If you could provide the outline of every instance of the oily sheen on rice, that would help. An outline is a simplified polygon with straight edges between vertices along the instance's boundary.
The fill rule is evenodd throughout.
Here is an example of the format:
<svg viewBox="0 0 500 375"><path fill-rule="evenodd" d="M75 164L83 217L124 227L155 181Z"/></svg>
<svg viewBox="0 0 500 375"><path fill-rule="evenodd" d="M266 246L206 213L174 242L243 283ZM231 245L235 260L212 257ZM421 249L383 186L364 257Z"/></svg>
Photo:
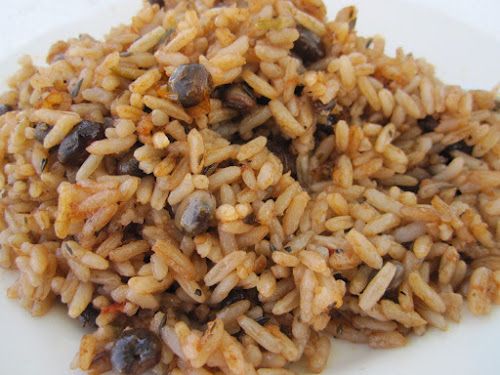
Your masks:
<svg viewBox="0 0 500 375"><path fill-rule="evenodd" d="M70 366L95 375L111 371L124 374L227 374L290 375L299 361L307 371L319 373L326 367L335 338L379 348L399 347L433 327L445 330L449 321L458 322L464 304L476 315L487 314L500 300L500 120L498 90L466 90L438 81L430 64L398 49L395 56L385 55L383 38L358 36L355 27L358 12L353 6L342 9L333 20L326 20L326 8L320 0L176 1L148 0L129 24L115 27L100 41L86 34L52 45L45 66L34 66L29 56L21 58L19 71L8 80L9 90L0 96L0 266L18 270L18 280L6 291L34 316L44 315L55 302L67 305L68 315L91 327Z"/></svg>

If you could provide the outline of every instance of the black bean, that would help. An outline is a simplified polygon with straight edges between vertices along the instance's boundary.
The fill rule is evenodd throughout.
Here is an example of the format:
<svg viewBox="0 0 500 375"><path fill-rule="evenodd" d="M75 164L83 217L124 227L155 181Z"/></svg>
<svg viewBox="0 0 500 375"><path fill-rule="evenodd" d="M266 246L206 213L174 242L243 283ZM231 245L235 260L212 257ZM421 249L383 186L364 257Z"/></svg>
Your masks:
<svg viewBox="0 0 500 375"><path fill-rule="evenodd" d="M117 175L129 175L133 176L140 177L144 176L144 172L139 168L139 162L134 156L134 150L128 152L119 158L117 162L116 171Z"/></svg>
<svg viewBox="0 0 500 375"><path fill-rule="evenodd" d="M222 97L224 105L242 112L247 112L253 109L256 105L256 99L254 94L251 88L247 85L243 83L238 83L231 85L224 90Z"/></svg>
<svg viewBox="0 0 500 375"><path fill-rule="evenodd" d="M302 96L303 91L305 87L306 86L301 85L297 85L294 91L294 95L299 97Z"/></svg>
<svg viewBox="0 0 500 375"><path fill-rule="evenodd" d="M334 127L339 120L337 115L329 114L326 118L326 123L322 124L323 123L317 123L316 128L315 137L316 141L321 142L325 137L333 134L334 132Z"/></svg>
<svg viewBox="0 0 500 375"><path fill-rule="evenodd" d="M267 105L270 101L270 99L264 96L258 96L256 99L257 104L262 105Z"/></svg>
<svg viewBox="0 0 500 375"><path fill-rule="evenodd" d="M299 32L299 38L294 42L294 46L292 51L302 59L306 65L313 63L319 60L325 56L324 47L319 36L313 32L308 29L301 26L298 26L297 28Z"/></svg>
<svg viewBox="0 0 500 375"><path fill-rule="evenodd" d="M256 224L256 222L257 222L255 213L252 212L243 219L243 221L245 224L252 225Z"/></svg>
<svg viewBox="0 0 500 375"><path fill-rule="evenodd" d="M327 116L327 121L326 125L329 126L334 127L332 126L336 125L339 120L339 117L337 115L331 114Z"/></svg>
<svg viewBox="0 0 500 375"><path fill-rule="evenodd" d="M347 283L348 282L350 281L345 277L345 276L340 273L336 273L333 275L335 280L341 280Z"/></svg>
<svg viewBox="0 0 500 375"><path fill-rule="evenodd" d="M256 288L245 289L241 288L233 288L228 295L220 304L221 309L225 307L235 303L242 300L249 300L253 304L259 304L258 296L258 292Z"/></svg>
<svg viewBox="0 0 500 375"><path fill-rule="evenodd" d="M462 152L470 155L472 153L473 147L468 145L462 140L458 142L450 145L449 145L444 149L440 152L440 155L448 159L452 159L453 157L452 153L455 151L460 151Z"/></svg>
<svg viewBox="0 0 500 375"><path fill-rule="evenodd" d="M197 190L184 199L177 208L175 216L175 223L178 228L188 235L194 236L206 232L211 225L214 219L216 204L214 196L206 191Z"/></svg>
<svg viewBox="0 0 500 375"><path fill-rule="evenodd" d="M411 186L398 186L401 190L409 192L418 193L419 189L419 184Z"/></svg>
<svg viewBox="0 0 500 375"><path fill-rule="evenodd" d="M438 125L438 121L433 116L429 115L417 121L418 126L421 128L424 133L432 132Z"/></svg>
<svg viewBox="0 0 500 375"><path fill-rule="evenodd" d="M45 138L51 129L49 125L43 122L41 123L36 124L34 134L35 139L42 144L43 144Z"/></svg>
<svg viewBox="0 0 500 375"><path fill-rule="evenodd" d="M124 331L116 341L111 351L111 363L114 370L121 374L127 374L136 375L141 374L152 368L160 361L161 353L161 343L158 337L152 332L146 329L139 328Z"/></svg>
<svg viewBox="0 0 500 375"><path fill-rule="evenodd" d="M13 109L10 105L6 104L0 104L0 116L4 115L4 114L13 110Z"/></svg>
<svg viewBox="0 0 500 375"><path fill-rule="evenodd" d="M265 316L258 317L255 321L261 325L265 325L270 319L269 317L264 315Z"/></svg>
<svg viewBox="0 0 500 375"><path fill-rule="evenodd" d="M104 138L104 132L103 125L99 123L85 120L84 120L77 124L70 134L65 137L58 148L57 157L60 163L70 165L78 166L82 164L88 156L90 154L85 150L92 142Z"/></svg>
<svg viewBox="0 0 500 375"><path fill-rule="evenodd" d="M401 243L403 246L404 247L408 250L411 250L413 246L413 241L411 241L407 242Z"/></svg>
<svg viewBox="0 0 500 375"><path fill-rule="evenodd" d="M199 64L183 64L178 66L174 72L170 77L168 83L171 92L177 96L177 100L185 107L191 107L200 103L209 98L211 93L213 84L211 75L203 65Z"/></svg>
<svg viewBox="0 0 500 375"><path fill-rule="evenodd" d="M164 5L164 0L148 0L149 4L153 5L157 4L161 9Z"/></svg>
<svg viewBox="0 0 500 375"><path fill-rule="evenodd" d="M317 112L321 115L328 116L332 110L336 105L336 101L334 100L331 101L325 104L318 100L317 100L312 103Z"/></svg>
<svg viewBox="0 0 500 375"><path fill-rule="evenodd" d="M165 209L168 213L170 218L173 219L175 217L175 213L172 206L167 202L165 205Z"/></svg>
<svg viewBox="0 0 500 375"><path fill-rule="evenodd" d="M76 83L73 87L70 92L71 97L74 98L78 96L80 92L81 86L83 82L83 78L76 82Z"/></svg>
<svg viewBox="0 0 500 375"><path fill-rule="evenodd" d="M114 121L112 117L104 117L103 121L103 125L104 129L106 129L112 127L113 127Z"/></svg>
<svg viewBox="0 0 500 375"><path fill-rule="evenodd" d="M237 163L239 162L234 159L227 159L218 164L218 168L220 168L220 169L232 166L236 166L240 164Z"/></svg>
<svg viewBox="0 0 500 375"><path fill-rule="evenodd" d="M283 165L283 173L286 173L290 171L292 176L296 176L297 169L296 168L296 156L291 153L290 148L290 142L284 138L278 135L274 135L268 138L267 148L279 158Z"/></svg>
<svg viewBox="0 0 500 375"><path fill-rule="evenodd" d="M318 123L316 126L316 130L314 134L314 139L315 137L316 144L318 144L325 138L333 134L333 127L323 124Z"/></svg>
<svg viewBox="0 0 500 375"><path fill-rule="evenodd" d="M213 174L217 168L217 163L213 163L215 164L212 164L203 168L202 173L204 175L209 176Z"/></svg>
<svg viewBox="0 0 500 375"><path fill-rule="evenodd" d="M99 314L99 310L95 309L92 304L89 304L79 317L80 322L82 323L83 327L87 327L88 326L93 328L97 327L96 323L96 319Z"/></svg>
<svg viewBox="0 0 500 375"><path fill-rule="evenodd" d="M134 240L141 239L142 226L141 224L132 222L127 225L123 228L123 232L124 242L128 240Z"/></svg>
<svg viewBox="0 0 500 375"><path fill-rule="evenodd" d="M395 261L391 261L396 267L396 272L394 276L389 284L387 288L388 291L398 288L403 281L404 277L404 267L401 262Z"/></svg>

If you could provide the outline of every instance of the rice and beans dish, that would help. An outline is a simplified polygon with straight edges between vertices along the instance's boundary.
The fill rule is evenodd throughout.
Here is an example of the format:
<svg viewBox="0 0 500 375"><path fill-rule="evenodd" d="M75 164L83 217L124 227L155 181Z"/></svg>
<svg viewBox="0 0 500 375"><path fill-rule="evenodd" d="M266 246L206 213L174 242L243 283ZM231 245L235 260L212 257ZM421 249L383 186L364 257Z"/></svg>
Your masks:
<svg viewBox="0 0 500 375"><path fill-rule="evenodd" d="M112 371L123 374L236 374L287 375L297 371L322 372L328 361L332 337L382 349L404 346L410 337L424 335L428 329L446 329L449 321L459 322L464 304L475 315L487 314L500 300L500 118L497 90L467 90L438 81L430 64L398 49L393 57L386 55L382 37L360 37L355 30L357 9L347 6L328 22L322 0L148 1L127 25L115 26L101 42L86 34L51 45L45 66L34 66L30 57L21 58L19 71L8 80L9 90L0 96L1 267L18 271L18 279L6 292L34 316L44 315L54 303L65 303L70 318L79 318L87 328L71 366L94 375Z"/></svg>

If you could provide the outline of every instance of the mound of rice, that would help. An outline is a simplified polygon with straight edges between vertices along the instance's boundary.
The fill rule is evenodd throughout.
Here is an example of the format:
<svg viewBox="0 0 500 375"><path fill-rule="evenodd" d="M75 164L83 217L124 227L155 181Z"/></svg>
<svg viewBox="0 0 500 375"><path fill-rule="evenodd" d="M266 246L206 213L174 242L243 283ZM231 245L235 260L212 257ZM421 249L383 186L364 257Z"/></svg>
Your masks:
<svg viewBox="0 0 500 375"><path fill-rule="evenodd" d="M237 374L287 375L291 364L302 360L309 372L321 372L327 364L332 337L380 348L403 347L411 335L422 335L431 327L446 330L448 321L458 322L465 302L475 315L485 314L500 301L500 117L496 91L466 90L439 82L430 64L399 49L393 58L384 54L384 39L357 36L355 7L347 7L328 22L322 0L176 1L148 1L129 24L113 28L102 42L87 35L53 44L44 67L36 67L28 56L20 61L21 68L9 81L10 90L0 97L1 266L18 270L19 277L6 293L37 317L59 301L67 305L68 315L96 328L83 338L72 366L96 375L112 370L125 374Z"/></svg>

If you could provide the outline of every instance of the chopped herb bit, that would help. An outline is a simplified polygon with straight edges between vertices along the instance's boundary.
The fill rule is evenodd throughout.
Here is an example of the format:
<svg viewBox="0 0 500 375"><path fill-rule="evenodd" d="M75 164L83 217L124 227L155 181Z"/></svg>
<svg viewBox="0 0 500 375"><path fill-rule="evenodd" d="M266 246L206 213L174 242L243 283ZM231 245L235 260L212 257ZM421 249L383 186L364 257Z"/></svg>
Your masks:
<svg viewBox="0 0 500 375"><path fill-rule="evenodd" d="M351 31L355 28L357 21L357 17L352 18L349 22L349 30Z"/></svg>
<svg viewBox="0 0 500 375"><path fill-rule="evenodd" d="M65 248L67 252L71 255L73 255L74 254L72 249L66 242L65 244Z"/></svg>
<svg viewBox="0 0 500 375"><path fill-rule="evenodd" d="M344 329L342 324L340 324L337 326L336 333L338 335L342 335Z"/></svg>
<svg viewBox="0 0 500 375"><path fill-rule="evenodd" d="M200 296L202 295L202 293L201 289L197 289L194 291L195 295Z"/></svg>
<svg viewBox="0 0 500 375"><path fill-rule="evenodd" d="M164 327L166 325L167 319L167 314L164 314L160 323L159 327L160 329Z"/></svg>
<svg viewBox="0 0 500 375"><path fill-rule="evenodd" d="M74 98L78 96L80 92L81 87L83 82L83 78L77 82L73 88L70 93L71 97Z"/></svg>
<svg viewBox="0 0 500 375"><path fill-rule="evenodd" d="M277 250L277 248L271 243L270 242L269 247L271 252L273 252Z"/></svg>
<svg viewBox="0 0 500 375"><path fill-rule="evenodd" d="M45 169L48 162L48 160L49 159L46 158L42 159L42 160L40 164L40 169L42 173Z"/></svg>
<svg viewBox="0 0 500 375"><path fill-rule="evenodd" d="M284 249L286 252L291 253L292 251L292 250L291 246L288 246L284 247Z"/></svg>

